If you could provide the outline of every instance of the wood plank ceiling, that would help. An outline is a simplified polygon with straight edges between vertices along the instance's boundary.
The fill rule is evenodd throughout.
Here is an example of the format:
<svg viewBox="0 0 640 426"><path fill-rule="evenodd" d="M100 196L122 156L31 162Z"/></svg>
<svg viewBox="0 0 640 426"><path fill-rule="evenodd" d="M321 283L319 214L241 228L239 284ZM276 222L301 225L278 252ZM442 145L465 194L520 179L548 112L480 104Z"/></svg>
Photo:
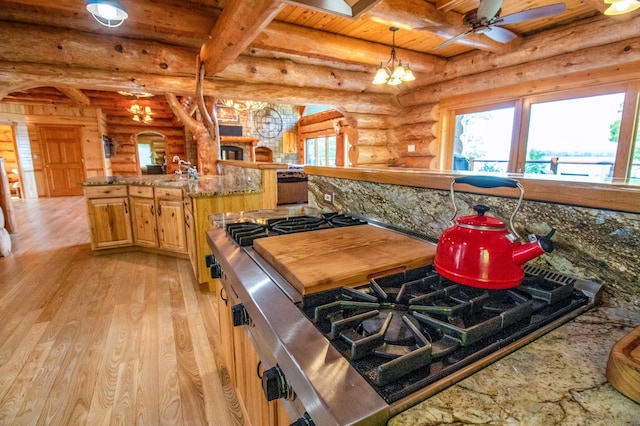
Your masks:
<svg viewBox="0 0 640 426"><path fill-rule="evenodd" d="M305 99L320 103L331 100L325 89L369 95L378 99L445 78L445 66L451 59L476 52L493 57L514 54L528 38L580 23L601 22L605 4L598 0L564 0L567 10L559 15L504 26L521 36L511 43L498 43L481 34L474 34L445 48L436 48L447 39L431 31L415 29L423 26L460 24L465 13L478 7L478 0L382 0L357 18L348 18L286 3L272 21L253 39L232 64L208 78L208 94L235 94L241 98L255 97L276 102L304 103ZM131 100L114 95L116 90L149 91L159 95L169 91L184 95L195 89L196 54L207 40L223 43L211 32L224 9L237 0L120 0L129 17L119 28L107 28L97 23L85 9L86 0L3 0L0 12L0 88L0 99L4 102L41 103L79 103L84 95L89 103L113 112ZM389 26L400 27L395 36L398 57L411 66L419 80L399 89L369 84L378 64L389 59L392 37ZM561 0L503 0L501 16L555 3ZM169 113L160 96L160 104L147 100L159 114ZM296 87L296 95L284 96L275 86ZM242 82L253 83L252 87L243 92L237 85ZM457 29L437 32L455 35ZM79 89L83 92L71 92L64 87ZM244 0L251 5L260 1ZM362 102L362 96L352 102Z"/></svg>

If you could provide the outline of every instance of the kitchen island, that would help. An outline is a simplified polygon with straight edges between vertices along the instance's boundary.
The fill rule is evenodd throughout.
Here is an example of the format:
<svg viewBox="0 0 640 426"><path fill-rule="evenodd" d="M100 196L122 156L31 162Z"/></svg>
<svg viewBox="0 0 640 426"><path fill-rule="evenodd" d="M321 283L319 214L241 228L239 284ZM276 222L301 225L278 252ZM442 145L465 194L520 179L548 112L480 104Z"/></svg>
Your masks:
<svg viewBox="0 0 640 426"><path fill-rule="evenodd" d="M86 198L92 239L92 248L96 250L115 249L134 249L157 250L166 254L189 257L198 283L213 286L204 258L206 251L205 231L209 228L208 215L216 213L274 208L277 202L277 187L276 170L288 167L284 163L254 163L235 161L222 161L223 175L202 176L197 179L187 179L186 175L108 176L93 177L82 183ZM161 211L170 212L163 216Z"/></svg>

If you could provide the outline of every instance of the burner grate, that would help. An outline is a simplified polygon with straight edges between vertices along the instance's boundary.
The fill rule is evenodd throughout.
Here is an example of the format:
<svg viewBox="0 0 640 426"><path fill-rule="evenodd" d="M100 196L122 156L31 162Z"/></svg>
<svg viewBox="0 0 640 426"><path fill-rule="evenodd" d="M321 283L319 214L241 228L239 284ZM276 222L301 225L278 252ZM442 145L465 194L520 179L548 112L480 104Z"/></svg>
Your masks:
<svg viewBox="0 0 640 426"><path fill-rule="evenodd" d="M439 276L431 265L373 279L368 285L354 289L344 287L304 296L301 305L303 312L330 341L371 384L386 401L391 403L416 390L435 382L469 364L478 360L566 314L587 304L590 300L571 285L528 273L521 286L507 290L484 290L453 283Z"/></svg>
<svg viewBox="0 0 640 426"><path fill-rule="evenodd" d="M266 220L266 224L251 222L239 222L226 225L226 230L228 235L241 246L251 246L255 239L271 236L325 229L367 224L367 222L349 215L334 213L325 213L320 216L299 216L280 218L271 218Z"/></svg>

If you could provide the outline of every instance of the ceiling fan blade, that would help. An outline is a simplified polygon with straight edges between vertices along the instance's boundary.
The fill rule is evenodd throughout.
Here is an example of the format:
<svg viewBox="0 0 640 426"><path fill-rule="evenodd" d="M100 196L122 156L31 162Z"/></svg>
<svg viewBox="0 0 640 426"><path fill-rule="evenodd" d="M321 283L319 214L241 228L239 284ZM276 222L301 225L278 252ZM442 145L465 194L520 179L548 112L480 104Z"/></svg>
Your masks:
<svg viewBox="0 0 640 426"><path fill-rule="evenodd" d="M480 0L480 2L477 11L477 18L479 22L482 18L486 18L487 20L491 20L497 14L500 9L502 4L502 0Z"/></svg>
<svg viewBox="0 0 640 426"><path fill-rule="evenodd" d="M517 36L515 33L505 28L498 26L490 26L488 30L485 32L483 34L495 41L501 43L507 43L515 39Z"/></svg>
<svg viewBox="0 0 640 426"><path fill-rule="evenodd" d="M567 6L563 3L554 4L531 9L498 18L493 24L512 24L530 20L537 19L558 14L564 12Z"/></svg>
<svg viewBox="0 0 640 426"><path fill-rule="evenodd" d="M436 46L434 50L439 50L452 44L466 36L474 30L472 29L468 29L468 30L455 36L441 44L440 45Z"/></svg>

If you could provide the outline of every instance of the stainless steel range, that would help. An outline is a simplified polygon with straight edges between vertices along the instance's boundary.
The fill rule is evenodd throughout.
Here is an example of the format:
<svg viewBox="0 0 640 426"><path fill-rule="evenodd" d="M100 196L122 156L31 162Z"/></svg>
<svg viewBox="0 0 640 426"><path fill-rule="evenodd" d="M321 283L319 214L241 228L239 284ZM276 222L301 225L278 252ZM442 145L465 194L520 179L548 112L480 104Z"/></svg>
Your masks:
<svg viewBox="0 0 640 426"><path fill-rule="evenodd" d="M365 282L344 286L324 286L320 291L306 291L283 276L281 265L275 265L273 259L259 255L253 245L257 238L275 238L279 235L307 231L304 237L310 242L320 237L322 230L363 225L387 229L365 218L334 214L324 215L310 209L265 211L229 216L206 236L213 254L209 258L213 277L219 277L227 293L235 298L234 323L246 328L264 367L263 388L268 399L283 398L288 413L302 424L330 425L383 424L390 418L526 344L599 303L601 288L599 284L526 265L525 278L519 286L508 290L485 290L456 284L439 276L430 264L417 267L391 269L389 273L375 274Z"/></svg>

